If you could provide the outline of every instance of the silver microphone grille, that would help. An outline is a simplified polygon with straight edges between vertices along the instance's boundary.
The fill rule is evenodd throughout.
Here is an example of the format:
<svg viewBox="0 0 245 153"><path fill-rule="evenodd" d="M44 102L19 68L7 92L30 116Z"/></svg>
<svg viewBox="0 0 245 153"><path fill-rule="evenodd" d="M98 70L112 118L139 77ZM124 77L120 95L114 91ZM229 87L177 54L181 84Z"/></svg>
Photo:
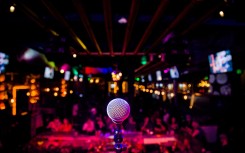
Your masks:
<svg viewBox="0 0 245 153"><path fill-rule="evenodd" d="M107 113L109 117L110 118L111 118L114 123L119 124L121 123L129 116L130 112L130 107L128 103L123 99L119 98L114 98L116 99L111 100L107 106Z"/></svg>

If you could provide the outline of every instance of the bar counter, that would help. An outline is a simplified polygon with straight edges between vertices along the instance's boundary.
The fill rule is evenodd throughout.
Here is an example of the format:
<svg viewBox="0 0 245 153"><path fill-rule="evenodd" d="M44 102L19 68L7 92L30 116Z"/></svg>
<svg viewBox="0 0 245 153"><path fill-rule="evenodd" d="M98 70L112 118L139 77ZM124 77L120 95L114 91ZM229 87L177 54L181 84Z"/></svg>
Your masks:
<svg viewBox="0 0 245 153"><path fill-rule="evenodd" d="M96 135L86 135L75 132L69 133L53 133L49 132L47 133L43 133L36 136L27 144L26 150L27 152L31 151L37 153L41 152L43 153L52 151L55 152L76 152L73 150L79 150L85 152L102 152L106 153L110 152L114 152L114 135L109 133ZM127 150L123 152L142 152L146 145L157 145L161 146L163 145L169 147L173 145L176 141L176 138L174 136L164 135L146 135L139 132L128 132L124 131L123 134L123 140L122 144L126 145Z"/></svg>

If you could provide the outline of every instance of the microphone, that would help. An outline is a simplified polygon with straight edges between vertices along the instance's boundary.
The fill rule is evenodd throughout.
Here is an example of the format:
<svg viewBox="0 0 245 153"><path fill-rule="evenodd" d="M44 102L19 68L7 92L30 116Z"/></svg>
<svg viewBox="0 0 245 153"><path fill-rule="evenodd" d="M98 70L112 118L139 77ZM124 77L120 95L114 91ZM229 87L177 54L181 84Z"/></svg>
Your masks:
<svg viewBox="0 0 245 153"><path fill-rule="evenodd" d="M110 119L116 124L120 124L126 119L127 119L130 113L130 107L128 103L123 99L119 98L116 98L112 100L108 103L107 108L107 113Z"/></svg>
<svg viewBox="0 0 245 153"><path fill-rule="evenodd" d="M117 153L121 153L123 151L127 149L127 147L123 144L120 143L123 141L122 131L121 130L122 122L129 116L130 112L130 107L128 103L123 99L119 98L115 98L108 103L107 108L107 113L109 117L117 126L115 129L114 134L114 141L115 143L114 148L115 148Z"/></svg>

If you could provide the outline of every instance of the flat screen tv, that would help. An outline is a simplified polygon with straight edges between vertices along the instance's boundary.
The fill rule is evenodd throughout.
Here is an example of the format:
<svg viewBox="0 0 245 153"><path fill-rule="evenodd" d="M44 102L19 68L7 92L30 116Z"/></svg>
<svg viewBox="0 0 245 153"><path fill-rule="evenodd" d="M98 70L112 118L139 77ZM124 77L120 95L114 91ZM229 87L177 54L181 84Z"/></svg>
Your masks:
<svg viewBox="0 0 245 153"><path fill-rule="evenodd" d="M209 65L210 69L210 73L214 74L221 73L232 72L233 70L232 60L232 56L230 50L223 50L216 53L212 54L211 53L208 57Z"/></svg>
<svg viewBox="0 0 245 153"><path fill-rule="evenodd" d="M172 66L170 69L170 75L171 79L175 79L179 78L179 72L176 66Z"/></svg>
<svg viewBox="0 0 245 153"><path fill-rule="evenodd" d="M44 78L49 79L53 79L54 77L54 68L46 67L45 66L44 74Z"/></svg>
<svg viewBox="0 0 245 153"><path fill-rule="evenodd" d="M65 71L64 75L64 79L67 81L71 80L70 79L71 72L69 71Z"/></svg>
<svg viewBox="0 0 245 153"><path fill-rule="evenodd" d="M9 56L6 54L2 52L0 52L0 74L5 72L5 68L7 64L8 66L9 62Z"/></svg>
<svg viewBox="0 0 245 153"><path fill-rule="evenodd" d="M151 74L148 74L148 81L151 82L153 81L152 76Z"/></svg>
<svg viewBox="0 0 245 153"><path fill-rule="evenodd" d="M141 82L145 82L145 76L143 75L141 75Z"/></svg>
<svg viewBox="0 0 245 153"><path fill-rule="evenodd" d="M156 81L162 81L162 75L161 70L157 70L156 73Z"/></svg>

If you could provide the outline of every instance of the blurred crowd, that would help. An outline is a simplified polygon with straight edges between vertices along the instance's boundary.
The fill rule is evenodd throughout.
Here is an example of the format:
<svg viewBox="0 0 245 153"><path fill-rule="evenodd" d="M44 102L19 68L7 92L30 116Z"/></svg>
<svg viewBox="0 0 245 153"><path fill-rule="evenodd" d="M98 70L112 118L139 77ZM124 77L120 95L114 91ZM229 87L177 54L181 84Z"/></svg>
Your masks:
<svg viewBox="0 0 245 153"><path fill-rule="evenodd" d="M170 147L160 148L165 153L199 153L204 152L227 153L234 153L234 149L232 143L231 135L230 131L224 131L220 126L217 132L217 142L211 145L207 140L207 135L197 119L194 118L191 114L187 113L181 118L172 113L166 106L163 110L156 111L153 113L149 113L143 116L141 120L137 120L132 114L122 123L122 130L128 132L141 132L146 135L162 135L173 136L177 138L177 141ZM75 131L87 135L98 135L113 134L116 125L112 121L107 115L99 114L98 115L97 108L93 107L90 111L89 115L85 117L87 118L80 124L76 124L72 119L65 118L61 119L56 117L49 121L46 127L46 130L54 132L64 132L66 133Z"/></svg>
<svg viewBox="0 0 245 153"><path fill-rule="evenodd" d="M182 110L180 105L175 105L173 102L158 100L148 96L144 98L144 95L140 95L128 100L128 97L121 97L130 103L131 110L130 115L122 124L122 132L139 132L145 135L157 135L174 136L177 141L173 145L166 147L165 146L157 147L159 153L200 153L204 152L219 153L234 153L239 152L238 150L242 148L240 143L244 134L244 129L238 124L234 124L229 121L225 117L217 119L211 124L217 127L217 131L213 134L216 139L214 142L209 142L208 138L210 134L202 127L208 125L201 120L199 115L194 114L190 111ZM53 133L76 133L84 135L95 136L113 134L116 126L105 112L107 103L115 97L97 97L94 95L89 98L82 101L64 102L56 102L56 108L55 112L48 115L42 112L43 119L43 123L41 127L37 129L36 134L41 134L46 132ZM13 129L20 129L18 126L19 121ZM150 150L145 150L146 153L157 148L150 148ZM0 152L3 145L0 140ZM7 132L0 131L4 134Z"/></svg>

